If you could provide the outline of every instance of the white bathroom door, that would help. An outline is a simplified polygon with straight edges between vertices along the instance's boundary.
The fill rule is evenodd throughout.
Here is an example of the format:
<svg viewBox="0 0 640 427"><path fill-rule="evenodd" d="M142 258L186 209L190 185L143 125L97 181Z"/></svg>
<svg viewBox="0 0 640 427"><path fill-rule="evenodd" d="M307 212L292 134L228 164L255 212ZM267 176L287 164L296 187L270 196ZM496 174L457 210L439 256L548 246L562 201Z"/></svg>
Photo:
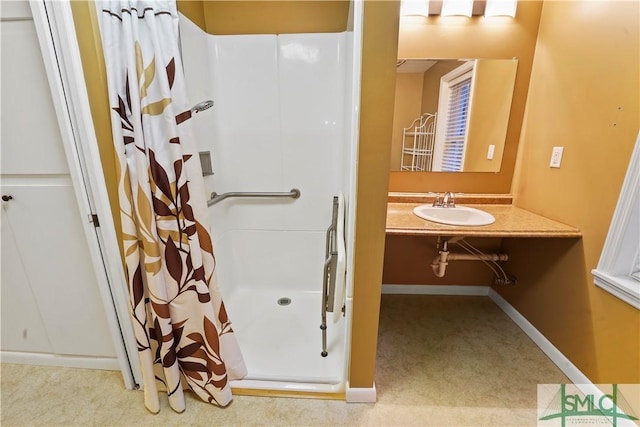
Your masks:
<svg viewBox="0 0 640 427"><path fill-rule="evenodd" d="M17 362L112 369L120 370L114 345L82 222L90 221L80 211L58 124L35 28L28 2L4 2L0 3L2 19L0 23L1 87L0 192L3 196L1 226L1 277L2 297L0 350L4 362Z"/></svg>

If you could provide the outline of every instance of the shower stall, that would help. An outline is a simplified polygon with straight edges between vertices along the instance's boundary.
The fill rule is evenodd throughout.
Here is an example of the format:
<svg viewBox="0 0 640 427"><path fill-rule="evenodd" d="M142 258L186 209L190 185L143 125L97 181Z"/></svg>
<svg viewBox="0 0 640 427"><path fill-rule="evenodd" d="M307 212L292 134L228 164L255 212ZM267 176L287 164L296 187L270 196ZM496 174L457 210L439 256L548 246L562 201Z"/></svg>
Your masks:
<svg viewBox="0 0 640 427"><path fill-rule="evenodd" d="M209 35L181 15L180 30L184 67L190 99L195 102L205 99L214 100L214 107L191 118L194 137L210 172L204 179L209 192L216 193L210 202L209 211L216 263L216 283L222 295L248 369L247 378L232 382L233 389L264 389L290 392L343 393L347 384L351 317L353 236L360 66L361 2L353 2L349 30L339 33L240 35Z"/></svg>

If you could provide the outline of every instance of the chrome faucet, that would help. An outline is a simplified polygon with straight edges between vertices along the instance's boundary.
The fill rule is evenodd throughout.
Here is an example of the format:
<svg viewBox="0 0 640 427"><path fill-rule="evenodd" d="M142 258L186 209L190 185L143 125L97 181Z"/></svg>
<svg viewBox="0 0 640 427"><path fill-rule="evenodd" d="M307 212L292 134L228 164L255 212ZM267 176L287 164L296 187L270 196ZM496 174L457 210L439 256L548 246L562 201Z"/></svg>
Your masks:
<svg viewBox="0 0 640 427"><path fill-rule="evenodd" d="M445 192L442 199L441 206L446 208L447 207L455 207L455 201L454 194L451 192Z"/></svg>
<svg viewBox="0 0 640 427"><path fill-rule="evenodd" d="M455 207L455 201L454 194L451 192L445 192L442 198L441 198L439 193L436 193L435 196L432 206L435 207Z"/></svg>

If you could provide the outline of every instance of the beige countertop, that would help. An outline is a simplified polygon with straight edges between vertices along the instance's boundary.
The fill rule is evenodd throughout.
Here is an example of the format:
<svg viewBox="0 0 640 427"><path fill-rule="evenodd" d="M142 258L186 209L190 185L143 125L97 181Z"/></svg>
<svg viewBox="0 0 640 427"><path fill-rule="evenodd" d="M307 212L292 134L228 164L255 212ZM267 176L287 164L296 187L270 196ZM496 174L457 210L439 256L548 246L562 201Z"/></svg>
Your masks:
<svg viewBox="0 0 640 427"><path fill-rule="evenodd" d="M496 221L492 224L484 226L453 226L432 222L418 217L412 212L415 207L425 203L405 202L399 203L392 198L388 206L386 229L387 234L394 235L456 236L479 237L516 237L571 238L578 238L582 236L579 229L547 218L509 204L477 204L473 203L473 207L486 211L495 217ZM460 205L466 205L460 199Z"/></svg>

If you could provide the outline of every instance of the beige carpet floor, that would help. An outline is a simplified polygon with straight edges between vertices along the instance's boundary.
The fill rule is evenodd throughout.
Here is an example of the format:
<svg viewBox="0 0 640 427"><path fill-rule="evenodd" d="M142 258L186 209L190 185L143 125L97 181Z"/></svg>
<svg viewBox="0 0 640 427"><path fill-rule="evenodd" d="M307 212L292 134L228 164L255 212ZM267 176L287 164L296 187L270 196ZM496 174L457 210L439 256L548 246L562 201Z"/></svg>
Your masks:
<svg viewBox="0 0 640 427"><path fill-rule="evenodd" d="M122 380L118 372L2 364L0 372L1 392L1 426L139 426L249 426L253 425L392 426L536 426L536 386L540 383L558 384L570 382L518 327L487 297L382 295L376 381L378 400L376 404L348 404L342 401L236 396L232 404L222 409L201 402L188 392L187 410L181 414L174 413L162 398L162 411L156 415L148 414L142 403L142 392L124 390Z"/></svg>

